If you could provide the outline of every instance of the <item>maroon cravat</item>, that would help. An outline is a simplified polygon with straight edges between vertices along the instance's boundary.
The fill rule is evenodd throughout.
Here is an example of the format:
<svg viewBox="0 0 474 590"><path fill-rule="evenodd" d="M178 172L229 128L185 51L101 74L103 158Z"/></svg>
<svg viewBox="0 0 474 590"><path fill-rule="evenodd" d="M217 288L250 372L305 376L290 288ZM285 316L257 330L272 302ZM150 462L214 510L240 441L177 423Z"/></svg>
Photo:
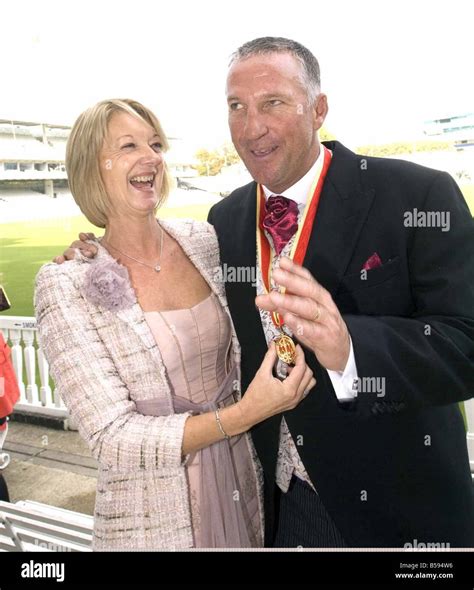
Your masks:
<svg viewBox="0 0 474 590"><path fill-rule="evenodd" d="M298 207L296 202L283 196L276 195L268 198L265 205L265 216L262 223L263 226L271 236L276 253L278 256L298 228Z"/></svg>

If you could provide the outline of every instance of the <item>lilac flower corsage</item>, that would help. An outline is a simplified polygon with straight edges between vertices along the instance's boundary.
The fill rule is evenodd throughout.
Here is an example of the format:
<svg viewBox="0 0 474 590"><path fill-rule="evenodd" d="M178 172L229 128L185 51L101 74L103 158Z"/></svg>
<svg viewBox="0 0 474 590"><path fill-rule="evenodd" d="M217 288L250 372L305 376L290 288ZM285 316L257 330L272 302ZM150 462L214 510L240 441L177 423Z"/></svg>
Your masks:
<svg viewBox="0 0 474 590"><path fill-rule="evenodd" d="M117 312L132 307L136 301L136 297L133 289L131 286L127 269L115 261L106 260L104 261L98 261L92 264L86 273L83 288L83 292L85 297L94 304L99 305L110 311Z"/></svg>

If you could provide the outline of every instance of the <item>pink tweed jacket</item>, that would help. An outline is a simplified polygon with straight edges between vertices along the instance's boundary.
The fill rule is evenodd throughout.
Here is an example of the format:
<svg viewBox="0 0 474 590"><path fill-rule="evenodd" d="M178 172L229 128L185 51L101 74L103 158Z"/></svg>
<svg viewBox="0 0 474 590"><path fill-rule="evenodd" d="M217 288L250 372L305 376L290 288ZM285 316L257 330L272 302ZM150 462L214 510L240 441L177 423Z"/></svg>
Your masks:
<svg viewBox="0 0 474 590"><path fill-rule="evenodd" d="M99 467L94 523L93 549L98 550L135 550L184 549L193 547L192 525L184 458L181 453L184 425L189 413L175 415L165 365L138 302L119 312L110 311L84 297L82 288L85 274L91 265L111 256L100 246L98 255L93 261L75 260L59 265L48 263L39 270L36 283L35 306L41 344L57 388L82 436L88 443ZM229 317L223 282L219 280L219 256L217 239L213 227L206 223L186 220L162 221L163 226L178 242L217 296ZM157 417L138 414L135 403L159 397L167 402L171 414ZM261 471L250 437L246 434L249 450L253 458L258 486L257 491L263 536L263 514ZM240 363L240 347L233 329L232 352L236 363Z"/></svg>

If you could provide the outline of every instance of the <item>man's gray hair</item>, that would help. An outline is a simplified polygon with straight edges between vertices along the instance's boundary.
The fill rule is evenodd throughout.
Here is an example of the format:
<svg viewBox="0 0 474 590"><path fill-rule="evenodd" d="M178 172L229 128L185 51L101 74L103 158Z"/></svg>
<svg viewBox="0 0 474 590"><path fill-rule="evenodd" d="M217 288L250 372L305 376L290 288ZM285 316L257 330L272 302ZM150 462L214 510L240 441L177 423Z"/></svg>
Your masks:
<svg viewBox="0 0 474 590"><path fill-rule="evenodd" d="M299 60L303 67L303 74L305 86L307 87L309 99L312 103L320 92L320 70L318 61L314 55L303 45L295 41L286 38L278 37L262 37L247 42L241 46L232 54L230 65L236 62L250 57L256 55L261 55L275 53L289 53Z"/></svg>

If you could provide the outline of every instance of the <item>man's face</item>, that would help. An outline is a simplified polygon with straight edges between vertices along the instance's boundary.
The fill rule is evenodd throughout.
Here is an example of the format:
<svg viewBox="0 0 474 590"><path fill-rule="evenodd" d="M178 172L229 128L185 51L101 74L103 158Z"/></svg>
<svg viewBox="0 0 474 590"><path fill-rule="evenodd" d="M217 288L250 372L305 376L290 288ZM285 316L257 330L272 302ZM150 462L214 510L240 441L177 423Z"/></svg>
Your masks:
<svg viewBox="0 0 474 590"><path fill-rule="evenodd" d="M266 186L274 193L281 193L294 184L309 170L319 154L317 131L323 124L327 111L326 95L321 94L310 105L303 79L303 65L289 53L273 53L266 55L256 55L235 63L230 68L227 80L227 97L229 109L229 125L233 142L236 149L255 181Z"/></svg>

